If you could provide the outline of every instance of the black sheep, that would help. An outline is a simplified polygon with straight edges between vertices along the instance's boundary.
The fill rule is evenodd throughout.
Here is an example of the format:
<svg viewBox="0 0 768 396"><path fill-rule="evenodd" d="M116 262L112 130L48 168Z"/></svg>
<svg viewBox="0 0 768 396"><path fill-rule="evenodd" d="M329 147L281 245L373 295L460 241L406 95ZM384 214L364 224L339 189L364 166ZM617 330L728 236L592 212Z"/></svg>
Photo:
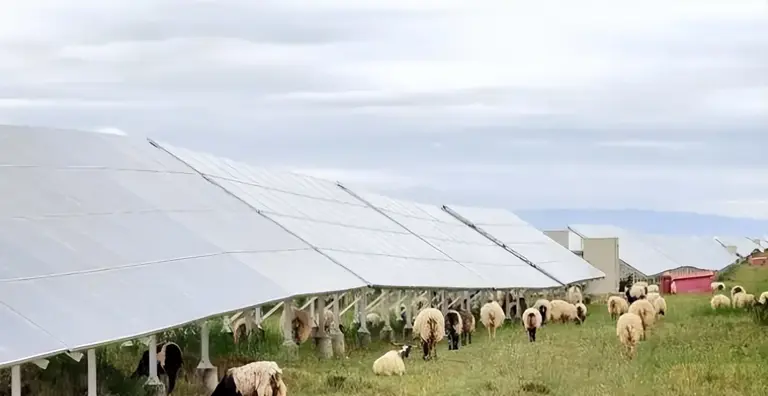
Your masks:
<svg viewBox="0 0 768 396"><path fill-rule="evenodd" d="M461 320L460 314L454 310L449 310L445 317L445 328L448 335L448 342L449 350L458 350L460 342L460 331L462 330L459 324Z"/></svg>
<svg viewBox="0 0 768 396"><path fill-rule="evenodd" d="M182 352L180 348L177 344L171 342L167 342L162 344L157 345L157 375L166 375L168 378L168 395L174 390L178 372L183 364ZM136 378L149 375L149 352L147 349L143 354L135 371L131 377Z"/></svg>

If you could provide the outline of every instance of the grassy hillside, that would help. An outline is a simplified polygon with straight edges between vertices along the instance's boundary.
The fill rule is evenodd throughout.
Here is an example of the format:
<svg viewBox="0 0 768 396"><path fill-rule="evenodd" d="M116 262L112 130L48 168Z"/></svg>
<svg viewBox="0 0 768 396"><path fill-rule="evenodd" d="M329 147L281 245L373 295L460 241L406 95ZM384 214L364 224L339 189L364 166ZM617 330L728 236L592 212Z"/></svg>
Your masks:
<svg viewBox="0 0 768 396"><path fill-rule="evenodd" d="M655 396L659 394L690 395L715 394L746 395L763 395L768 387L768 345L765 341L767 327L756 324L747 312L733 309L715 313L709 307L710 294L667 296L669 314L652 329L647 341L641 343L636 360L628 361L621 355L614 324L603 305L590 306L590 314L584 326L553 324L541 329L536 344L529 343L520 325L505 326L495 341L488 340L480 324L472 346L449 352L444 341L439 346L439 360L423 363L418 352L406 362L408 373L402 378L375 377L371 371L371 363L390 347L375 342L368 351L350 349L348 359L320 361L315 358L311 342L303 346L299 361L287 361L280 357L279 338L272 329L265 340L232 345L231 336L213 333L211 351L221 374L226 367L257 359L276 360L284 370L286 382L291 396L375 396L434 395L446 396L483 395L549 395L588 396L611 395ZM75 363L66 358L55 359L47 371L25 366L25 379L31 380L28 394L67 396L81 395L85 384L85 361ZM111 388L111 393L126 396L143 394L134 382L125 379L138 360L139 349L110 347L101 350L100 380ZM199 346L196 331L191 328L177 331L170 337L184 347L187 355L184 377L176 396L197 396L205 394L194 383L194 368L197 363ZM738 283L756 295L768 288L768 269L740 266L726 274L728 287ZM275 321L266 324L273 329Z"/></svg>

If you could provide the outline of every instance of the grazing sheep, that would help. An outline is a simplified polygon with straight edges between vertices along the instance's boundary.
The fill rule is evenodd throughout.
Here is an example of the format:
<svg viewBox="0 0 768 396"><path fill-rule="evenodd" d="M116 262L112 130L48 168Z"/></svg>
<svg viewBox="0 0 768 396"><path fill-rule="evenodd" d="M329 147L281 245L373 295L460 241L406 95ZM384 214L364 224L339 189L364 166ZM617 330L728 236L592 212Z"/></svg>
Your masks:
<svg viewBox="0 0 768 396"><path fill-rule="evenodd" d="M291 315L291 328L292 338L297 345L300 345L309 339L312 331L312 323L314 323L309 312L300 309L292 305L289 309L284 309L282 314L281 323L282 324L286 323L285 318L286 315ZM283 329L284 332L287 329Z"/></svg>
<svg viewBox="0 0 768 396"><path fill-rule="evenodd" d="M655 300L661 297L659 293L655 292L649 292L646 296L646 298L649 302L653 304Z"/></svg>
<svg viewBox="0 0 768 396"><path fill-rule="evenodd" d="M639 341L644 338L644 329L641 317L636 314L628 312L621 315L618 320L616 329L619 340L624 346L628 356L631 360L636 355L636 348Z"/></svg>
<svg viewBox="0 0 768 396"><path fill-rule="evenodd" d="M552 306L549 300L543 299L539 299L535 302L533 307L539 311L542 316L542 325L552 320Z"/></svg>
<svg viewBox="0 0 768 396"><path fill-rule="evenodd" d="M425 360L429 360L434 354L434 358L437 358L437 351L436 344L445 336L445 319L440 311L434 308L425 308L419 313L415 319L413 327L414 333L420 338Z"/></svg>
<svg viewBox="0 0 768 396"><path fill-rule="evenodd" d="M246 321L247 321L246 317L243 315L230 325L230 326L233 331L233 335L234 343L238 343L240 336L240 328L243 328L243 334L250 335ZM262 334L264 330L261 325L262 324L257 324L255 329L257 332L257 334Z"/></svg>
<svg viewBox="0 0 768 396"><path fill-rule="evenodd" d="M448 338L449 350L458 350L461 336L463 328L462 318L459 312L455 310L448 310L445 316L445 328L448 334Z"/></svg>
<svg viewBox="0 0 768 396"><path fill-rule="evenodd" d="M405 372L404 358L408 358L412 347L409 345L404 345L398 350L390 350L373 362L373 372L377 375L389 376L394 375L402 376Z"/></svg>
<svg viewBox="0 0 768 396"><path fill-rule="evenodd" d="M713 296L710 303L712 309L715 310L722 308L730 307L731 303L731 301L727 296L720 294L716 294L718 295Z"/></svg>
<svg viewBox="0 0 768 396"><path fill-rule="evenodd" d="M759 304L764 305L768 302L768 291L767 291L760 294L758 301Z"/></svg>
<svg viewBox="0 0 768 396"><path fill-rule="evenodd" d="M157 374L167 376L168 380L168 395L174 390L178 373L183 364L183 355L179 346L172 342L166 342L157 345L156 353L157 355ZM143 354L137 367L131 377L136 378L149 375L149 352L147 349Z"/></svg>
<svg viewBox="0 0 768 396"><path fill-rule="evenodd" d="M667 311L667 306L666 302L664 298L659 296L659 297L654 300L653 301L653 305L657 315L660 316L665 316Z"/></svg>
<svg viewBox="0 0 768 396"><path fill-rule="evenodd" d="M628 302L624 299L618 296L611 296L608 300L607 307L608 305L608 311L612 319L616 320L623 314L627 312L629 308Z"/></svg>
<svg viewBox="0 0 768 396"><path fill-rule="evenodd" d="M580 325L581 320L578 316L578 312L576 306L567 302L563 300L551 300L552 312L552 321L559 321L563 323L566 323L570 321L573 321Z"/></svg>
<svg viewBox="0 0 768 396"><path fill-rule="evenodd" d="M637 315L641 318L642 322L643 334L643 339L645 338L646 334L654 323L656 315L656 310L651 303L646 300L642 299L643 300L638 300L631 304L629 308L628 313L633 313Z"/></svg>
<svg viewBox="0 0 768 396"><path fill-rule="evenodd" d="M287 396L287 388L282 378L282 371L275 361L257 361L241 366L228 369L226 373L221 380L211 395L212 396Z"/></svg>
<svg viewBox="0 0 768 396"><path fill-rule="evenodd" d="M652 284L647 286L647 292L650 293L659 293L659 286L655 284Z"/></svg>
<svg viewBox="0 0 768 396"><path fill-rule="evenodd" d="M541 327L542 321L542 317L540 312L536 309L532 307L525 310L522 315L522 319L523 325L527 332L529 337L529 342L535 342L537 329Z"/></svg>
<svg viewBox="0 0 768 396"><path fill-rule="evenodd" d="M735 295L739 293L746 293L746 291L743 287L739 285L736 285L732 287L730 292L731 296L732 301L733 300Z"/></svg>
<svg viewBox="0 0 768 396"><path fill-rule="evenodd" d="M573 304L581 303L583 301L583 297L581 292L581 288L575 285L570 287L569 288L566 295L566 300L569 302Z"/></svg>
<svg viewBox="0 0 768 396"><path fill-rule="evenodd" d="M461 333L462 345L467 345L472 343L472 335L475 331L476 327L476 321L474 315L470 311L462 310L458 310L461 316L463 328Z"/></svg>
<svg viewBox="0 0 768 396"><path fill-rule="evenodd" d="M366 314L366 325L370 328L375 328L379 326L383 321L381 317L378 313L373 312Z"/></svg>
<svg viewBox="0 0 768 396"><path fill-rule="evenodd" d="M496 331L497 328L501 327L505 319L505 315L503 309L496 301L491 301L482 306L480 314L481 321L487 329L490 339L495 339Z"/></svg>
<svg viewBox="0 0 768 396"><path fill-rule="evenodd" d="M577 313L577 316L579 320L580 321L576 323L582 323L585 321L587 314L587 307L582 303L580 302L576 304L575 305Z"/></svg>
<svg viewBox="0 0 768 396"><path fill-rule="evenodd" d="M712 282L710 286L712 291L715 292L720 291L724 291L726 287L725 283L721 282Z"/></svg>
<svg viewBox="0 0 768 396"><path fill-rule="evenodd" d="M755 303L755 298L753 294L742 293L738 293L734 296L733 303L734 308L745 308L753 306Z"/></svg>

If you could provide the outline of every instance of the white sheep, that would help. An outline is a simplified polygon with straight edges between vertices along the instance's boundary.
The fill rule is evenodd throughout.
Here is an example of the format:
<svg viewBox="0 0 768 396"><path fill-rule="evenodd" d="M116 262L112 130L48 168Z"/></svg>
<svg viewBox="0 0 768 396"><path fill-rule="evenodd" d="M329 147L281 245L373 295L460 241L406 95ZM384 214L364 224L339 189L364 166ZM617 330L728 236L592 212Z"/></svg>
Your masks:
<svg viewBox="0 0 768 396"><path fill-rule="evenodd" d="M633 358L636 352L636 348L639 341L644 338L644 332L643 323L641 317L636 314L627 312L621 315L617 322L616 332L620 342L624 345L629 358Z"/></svg>
<svg viewBox="0 0 768 396"><path fill-rule="evenodd" d="M406 345L397 350L391 350L386 353L374 361L373 366L373 370L376 375L390 376L395 375L402 376L405 372L404 358L408 358L412 347L410 345Z"/></svg>
<svg viewBox="0 0 768 396"><path fill-rule="evenodd" d="M579 320L580 321L576 323L582 323L585 321L587 314L587 309L586 305L580 302L575 304L577 316Z"/></svg>
<svg viewBox="0 0 768 396"><path fill-rule="evenodd" d="M643 340L650 329L650 328L654 323L656 315L656 310L651 303L644 299L636 301L630 305L628 313L633 313L637 315L641 318L642 322L643 334Z"/></svg>
<svg viewBox="0 0 768 396"><path fill-rule="evenodd" d="M464 310L459 310L462 320L462 331L461 335L462 341L462 345L467 345L472 343L472 336L475 331L476 327L476 321L474 315L470 311Z"/></svg>
<svg viewBox="0 0 768 396"><path fill-rule="evenodd" d="M720 294L716 294L718 295L713 296L710 302L711 307L713 310L717 310L717 309L730 307L731 303L731 301L727 296Z"/></svg>
<svg viewBox="0 0 768 396"><path fill-rule="evenodd" d="M424 360L428 360L433 356L437 359L437 350L436 346L438 342L442 340L445 334L445 319L442 313L438 310L434 308L425 308L415 317L413 328L414 334L420 338L424 355Z"/></svg>
<svg viewBox="0 0 768 396"><path fill-rule="evenodd" d="M495 339L496 329L502 326L505 319L505 314L501 306L495 301L490 301L482 306L480 313L480 318L483 325L487 328L490 339Z"/></svg>
<svg viewBox="0 0 768 396"><path fill-rule="evenodd" d="M746 291L743 287L739 285L736 285L732 287L730 292L731 296L732 301L733 300L735 295L739 293L746 293Z"/></svg>
<svg viewBox="0 0 768 396"><path fill-rule="evenodd" d="M659 293L659 286L655 284L652 284L647 286L647 292L650 293Z"/></svg>
<svg viewBox="0 0 768 396"><path fill-rule="evenodd" d="M287 388L282 378L282 371L275 361L260 361L250 363L240 367L230 368L223 377L211 395L212 396L287 396Z"/></svg>
<svg viewBox="0 0 768 396"><path fill-rule="evenodd" d="M710 285L712 292L723 291L724 291L726 287L725 283L721 282L712 282Z"/></svg>
<svg viewBox="0 0 768 396"><path fill-rule="evenodd" d="M445 317L445 328L447 331L448 336L449 350L458 350L461 336L463 330L463 326L461 314L455 310L447 310Z"/></svg>
<svg viewBox="0 0 768 396"><path fill-rule="evenodd" d="M383 321L381 317L378 313L374 312L373 312L366 314L366 325L370 328L375 328L379 326Z"/></svg>
<svg viewBox="0 0 768 396"><path fill-rule="evenodd" d="M295 306L291 306L286 309L284 309L281 318L281 325L283 326L290 322L292 338L297 345L300 345L306 341L310 337L312 330L312 324L314 323L309 312L299 309ZM290 315L290 321L286 321L286 315ZM283 332L286 332L288 329L283 328Z"/></svg>
<svg viewBox="0 0 768 396"><path fill-rule="evenodd" d="M572 285L574 286L569 287L566 296L566 300L571 303L574 304L581 303L583 300L582 292L580 287L576 285Z"/></svg>
<svg viewBox="0 0 768 396"><path fill-rule="evenodd" d="M608 311L611 316L611 318L615 320L628 311L629 305L625 299L618 296L610 296L607 303Z"/></svg>
<svg viewBox="0 0 768 396"><path fill-rule="evenodd" d="M542 323L542 317L540 312L536 308L532 307L525 310L522 315L522 320L523 326L526 330L528 334L530 342L535 342L537 329L541 327Z"/></svg>
<svg viewBox="0 0 768 396"><path fill-rule="evenodd" d="M647 287L648 287L648 283L644 281L638 281L634 283L633 286Z"/></svg>
<svg viewBox="0 0 768 396"><path fill-rule="evenodd" d="M667 309L667 305L665 299L660 296L654 300L653 301L653 305L657 315L660 316L666 316Z"/></svg>
<svg viewBox="0 0 768 396"><path fill-rule="evenodd" d="M734 296L733 300L733 308L744 308L753 306L755 303L755 298L753 294L742 293L738 293Z"/></svg>
<svg viewBox="0 0 768 396"><path fill-rule="evenodd" d="M661 297L659 293L655 292L650 292L646 295L646 299L652 304L653 304L655 300Z"/></svg>
<svg viewBox="0 0 768 396"><path fill-rule="evenodd" d="M577 323L580 323L576 306L563 300L551 300L552 312L552 321L561 321L562 323L566 323L570 321L573 321Z"/></svg>
<svg viewBox="0 0 768 396"><path fill-rule="evenodd" d="M542 324L552 321L552 306L549 300L545 299L539 299L535 302L533 307L537 309L541 313L542 317Z"/></svg>
<svg viewBox="0 0 768 396"><path fill-rule="evenodd" d="M768 302L768 291L764 292L762 292L759 297L758 302L759 304L764 305Z"/></svg>

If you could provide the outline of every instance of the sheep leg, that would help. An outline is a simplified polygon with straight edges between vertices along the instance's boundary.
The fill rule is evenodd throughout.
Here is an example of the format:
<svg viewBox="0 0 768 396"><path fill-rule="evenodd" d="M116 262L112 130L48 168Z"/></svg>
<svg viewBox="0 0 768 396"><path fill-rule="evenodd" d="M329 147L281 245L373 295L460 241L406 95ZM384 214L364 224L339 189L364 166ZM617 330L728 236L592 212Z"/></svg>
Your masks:
<svg viewBox="0 0 768 396"><path fill-rule="evenodd" d="M472 333L469 333L468 336L468 341L471 346L472 343Z"/></svg>
<svg viewBox="0 0 768 396"><path fill-rule="evenodd" d="M422 341L423 356L423 360L427 361L429 358L430 353L428 344L426 341Z"/></svg>
<svg viewBox="0 0 768 396"><path fill-rule="evenodd" d="M536 329L534 328L530 329L528 329L529 341L531 342L535 342L536 334Z"/></svg>

